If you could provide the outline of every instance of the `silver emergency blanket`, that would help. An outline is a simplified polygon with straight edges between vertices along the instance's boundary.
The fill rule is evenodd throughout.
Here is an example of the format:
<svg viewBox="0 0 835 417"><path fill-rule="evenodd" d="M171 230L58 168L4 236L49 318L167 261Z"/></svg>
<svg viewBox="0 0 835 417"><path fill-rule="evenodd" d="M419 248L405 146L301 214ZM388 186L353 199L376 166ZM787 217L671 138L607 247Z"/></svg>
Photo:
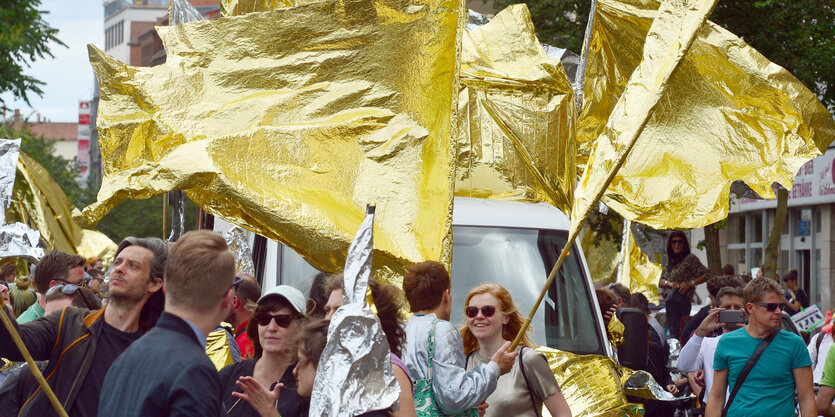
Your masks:
<svg viewBox="0 0 835 417"><path fill-rule="evenodd" d="M344 272L343 290L345 304L337 310L329 325L327 343L318 365L309 412L310 417L342 416L350 417L376 410L386 409L396 404L400 391L391 366L390 349L378 318L366 303L366 295L372 264L374 207L369 207L366 216L348 250Z"/></svg>
<svg viewBox="0 0 835 417"><path fill-rule="evenodd" d="M0 259L12 257L23 257L35 262L43 256L44 252L42 248L37 247L40 239L40 233L32 229L24 223L17 222L12 224L5 224L5 212L10 207L21 143L20 139L11 140L7 139L0 139L0 203L3 209L3 220L0 224Z"/></svg>
<svg viewBox="0 0 835 417"><path fill-rule="evenodd" d="M204 19L197 9L187 0L170 0L169 5L169 24L172 26L190 22L199 21Z"/></svg>
<svg viewBox="0 0 835 417"><path fill-rule="evenodd" d="M247 233L243 228L236 226L229 230L224 234L224 238L235 257L236 272L240 274L246 274L255 277L255 272L251 248L249 244Z"/></svg>

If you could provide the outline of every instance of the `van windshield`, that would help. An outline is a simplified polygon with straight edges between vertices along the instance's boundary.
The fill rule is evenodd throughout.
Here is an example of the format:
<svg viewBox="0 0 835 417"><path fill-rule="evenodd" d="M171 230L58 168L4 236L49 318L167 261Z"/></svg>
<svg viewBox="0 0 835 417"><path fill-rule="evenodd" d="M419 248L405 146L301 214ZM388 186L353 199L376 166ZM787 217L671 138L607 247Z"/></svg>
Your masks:
<svg viewBox="0 0 835 417"><path fill-rule="evenodd" d="M567 240L567 231L492 227L453 226L452 296L453 302L451 322L460 326L466 323L463 313L464 302L469 291L477 285L490 282L500 284L509 290L521 314L527 316ZM579 354L605 354L593 307L593 293L584 276L582 264L575 251L571 251L531 323L533 331L530 335L537 344Z"/></svg>

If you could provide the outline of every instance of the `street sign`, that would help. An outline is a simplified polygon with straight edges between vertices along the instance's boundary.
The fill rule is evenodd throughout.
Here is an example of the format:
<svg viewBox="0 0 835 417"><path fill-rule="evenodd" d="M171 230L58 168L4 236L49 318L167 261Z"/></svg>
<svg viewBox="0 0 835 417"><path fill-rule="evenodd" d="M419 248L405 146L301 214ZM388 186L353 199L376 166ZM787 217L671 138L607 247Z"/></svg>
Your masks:
<svg viewBox="0 0 835 417"><path fill-rule="evenodd" d="M802 220L798 222L798 235L805 236L809 235L810 221L808 221Z"/></svg>
<svg viewBox="0 0 835 417"><path fill-rule="evenodd" d="M824 315L816 305L812 305L804 310L792 316L791 319L797 327L800 332L808 332L823 324L824 320Z"/></svg>

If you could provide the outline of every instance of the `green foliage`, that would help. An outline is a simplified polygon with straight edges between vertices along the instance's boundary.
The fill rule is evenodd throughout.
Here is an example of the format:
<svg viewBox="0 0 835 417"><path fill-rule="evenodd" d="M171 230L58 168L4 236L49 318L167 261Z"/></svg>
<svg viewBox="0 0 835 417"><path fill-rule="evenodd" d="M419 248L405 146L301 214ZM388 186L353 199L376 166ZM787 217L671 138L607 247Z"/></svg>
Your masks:
<svg viewBox="0 0 835 417"><path fill-rule="evenodd" d="M835 108L835 14L835 5L832 0L765 0L761 1L741 0L721 0L710 19L740 37L773 62L787 69L793 74L821 99L822 103L831 109ZM540 42L567 49L580 54L591 0L524 0L530 9ZM496 0L494 4L498 10L519 2L515 0Z"/></svg>
<svg viewBox="0 0 835 417"><path fill-rule="evenodd" d="M620 252L623 235L623 227L624 218L614 211L610 209L606 215L596 211L590 217L587 224L590 230L594 230L597 234L597 239L593 242L594 246L599 246L603 242L613 242Z"/></svg>
<svg viewBox="0 0 835 417"><path fill-rule="evenodd" d="M14 98L21 99L29 103L28 93L32 92L40 96L44 95L41 87L44 83L30 76L24 74L24 68L28 68L35 59L53 56L50 47L50 43L67 47L56 37L58 30L49 26L43 18L48 12L38 10L41 0L3 0L0 4L0 93L10 92ZM0 108L4 104L0 99Z"/></svg>

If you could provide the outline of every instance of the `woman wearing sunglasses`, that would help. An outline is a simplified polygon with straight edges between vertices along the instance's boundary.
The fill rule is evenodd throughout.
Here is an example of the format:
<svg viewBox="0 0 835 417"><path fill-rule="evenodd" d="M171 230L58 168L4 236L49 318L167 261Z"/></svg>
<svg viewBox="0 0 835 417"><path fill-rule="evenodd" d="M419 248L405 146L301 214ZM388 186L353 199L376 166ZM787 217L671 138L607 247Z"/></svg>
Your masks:
<svg viewBox="0 0 835 417"><path fill-rule="evenodd" d="M667 264L664 268L659 283L659 287L668 289L665 299L665 313L671 337L682 340L687 339L690 335L680 335L681 318L690 315L692 297L696 286L706 281L708 277L708 270L690 250L690 246L685 234L680 231L674 231L669 236L666 249L667 255Z"/></svg>
<svg viewBox="0 0 835 417"><path fill-rule="evenodd" d="M270 290L258 300L253 317L247 327L247 334L253 345L255 357L223 368L220 372L220 379L223 390L223 399L228 416L248 417L253 416L279 416L286 417L307 416L309 399L299 397L293 370L297 361L295 339L300 328L300 323L305 307L305 298L301 292L287 285L281 285Z"/></svg>
<svg viewBox="0 0 835 417"><path fill-rule="evenodd" d="M522 339L518 348L519 354L510 372L499 377L496 390L487 399L486 417L497 416L533 416L540 417L543 404L553 417L571 417L571 411L559 388L545 356L532 348L536 345L525 334ZM507 341L512 341L517 334L524 320L516 308L508 291L498 284L484 284L473 289L466 298L465 311L467 325L460 330L467 355L467 371L471 370L480 364L489 362L493 354Z"/></svg>

